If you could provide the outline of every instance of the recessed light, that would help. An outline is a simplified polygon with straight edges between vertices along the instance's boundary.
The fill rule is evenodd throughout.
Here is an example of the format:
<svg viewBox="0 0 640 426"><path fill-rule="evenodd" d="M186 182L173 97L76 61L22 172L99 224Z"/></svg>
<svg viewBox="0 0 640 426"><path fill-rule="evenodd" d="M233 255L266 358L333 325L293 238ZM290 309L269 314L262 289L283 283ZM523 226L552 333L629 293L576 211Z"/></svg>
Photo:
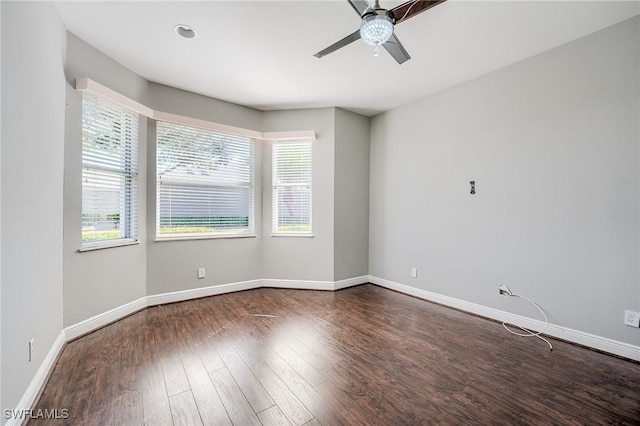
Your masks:
<svg viewBox="0 0 640 426"><path fill-rule="evenodd" d="M177 34L185 38L194 38L196 35L196 33L190 26L182 24L177 24L174 28Z"/></svg>

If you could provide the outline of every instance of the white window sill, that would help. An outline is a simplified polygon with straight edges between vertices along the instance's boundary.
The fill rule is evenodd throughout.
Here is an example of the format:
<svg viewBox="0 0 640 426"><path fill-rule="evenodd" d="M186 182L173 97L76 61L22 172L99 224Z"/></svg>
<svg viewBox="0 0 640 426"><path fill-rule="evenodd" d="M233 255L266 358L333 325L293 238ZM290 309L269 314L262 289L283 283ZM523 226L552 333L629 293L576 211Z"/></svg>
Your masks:
<svg viewBox="0 0 640 426"><path fill-rule="evenodd" d="M184 241L195 240L222 239L248 238L254 238L258 237L254 234L247 234L243 235L235 234L231 234L229 235L213 235L181 236L172 236L156 238L154 241L155 242Z"/></svg>
<svg viewBox="0 0 640 426"><path fill-rule="evenodd" d="M99 250L112 248L121 247L140 244L140 240L127 240L125 241L117 241L106 243L97 243L93 245L84 246L77 250L79 253Z"/></svg>
<svg viewBox="0 0 640 426"><path fill-rule="evenodd" d="M314 238L314 234L302 233L273 233L269 236L274 237L290 237L309 238Z"/></svg>

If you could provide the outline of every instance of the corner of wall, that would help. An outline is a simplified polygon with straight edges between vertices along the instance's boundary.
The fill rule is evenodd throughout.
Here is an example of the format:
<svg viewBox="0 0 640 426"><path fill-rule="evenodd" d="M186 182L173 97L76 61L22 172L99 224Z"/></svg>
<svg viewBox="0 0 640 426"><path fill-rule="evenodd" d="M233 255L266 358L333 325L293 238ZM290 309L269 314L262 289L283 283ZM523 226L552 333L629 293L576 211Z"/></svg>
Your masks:
<svg viewBox="0 0 640 426"><path fill-rule="evenodd" d="M2 129L0 194L2 243L1 259L1 350L2 366L0 407L5 408L18 407L26 391L37 378L40 365L46 363L50 349L55 347L62 326L61 322L63 282L62 258L63 196L64 108L65 103L64 68L66 33L53 3L1 2L0 7L2 54ZM25 170L37 170L40 178L15 179L24 175ZM27 354L28 343L31 338L35 339L36 350L29 361ZM10 37L10 43L7 35L20 33L20 37ZM46 206L47 215L42 215L42 205ZM38 123L34 126L34 117L38 117Z"/></svg>
<svg viewBox="0 0 640 426"><path fill-rule="evenodd" d="M370 119L359 114L339 108L334 108L335 126L334 175L334 280L340 280L368 274L369 218L369 159Z"/></svg>

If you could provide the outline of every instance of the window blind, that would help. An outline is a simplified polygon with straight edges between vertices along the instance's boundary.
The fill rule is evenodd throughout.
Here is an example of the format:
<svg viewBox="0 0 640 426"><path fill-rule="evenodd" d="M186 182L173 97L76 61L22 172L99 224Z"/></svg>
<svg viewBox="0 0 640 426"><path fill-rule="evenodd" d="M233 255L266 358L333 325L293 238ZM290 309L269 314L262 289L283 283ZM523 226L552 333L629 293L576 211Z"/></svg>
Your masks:
<svg viewBox="0 0 640 426"><path fill-rule="evenodd" d="M282 141L273 143L273 198L272 202L273 212L273 233L311 234L312 176L312 145L310 140L304 141Z"/></svg>
<svg viewBox="0 0 640 426"><path fill-rule="evenodd" d="M158 121L156 133L157 143L157 238L194 237L224 235L245 235L254 233L254 142L251 138L239 136L168 122Z"/></svg>
<svg viewBox="0 0 640 426"><path fill-rule="evenodd" d="M84 93L82 112L82 247L86 247L119 241L135 241L137 236L138 126L138 114L132 111L88 93Z"/></svg>

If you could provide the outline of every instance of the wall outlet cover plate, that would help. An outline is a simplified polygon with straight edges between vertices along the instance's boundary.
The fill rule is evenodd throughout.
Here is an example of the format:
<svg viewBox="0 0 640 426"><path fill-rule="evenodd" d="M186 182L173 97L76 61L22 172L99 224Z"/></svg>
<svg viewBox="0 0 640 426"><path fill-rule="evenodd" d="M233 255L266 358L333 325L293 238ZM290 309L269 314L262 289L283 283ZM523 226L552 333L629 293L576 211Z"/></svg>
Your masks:
<svg viewBox="0 0 640 426"><path fill-rule="evenodd" d="M624 323L625 325L635 327L640 327L640 312L636 312L628 310L625 310Z"/></svg>

